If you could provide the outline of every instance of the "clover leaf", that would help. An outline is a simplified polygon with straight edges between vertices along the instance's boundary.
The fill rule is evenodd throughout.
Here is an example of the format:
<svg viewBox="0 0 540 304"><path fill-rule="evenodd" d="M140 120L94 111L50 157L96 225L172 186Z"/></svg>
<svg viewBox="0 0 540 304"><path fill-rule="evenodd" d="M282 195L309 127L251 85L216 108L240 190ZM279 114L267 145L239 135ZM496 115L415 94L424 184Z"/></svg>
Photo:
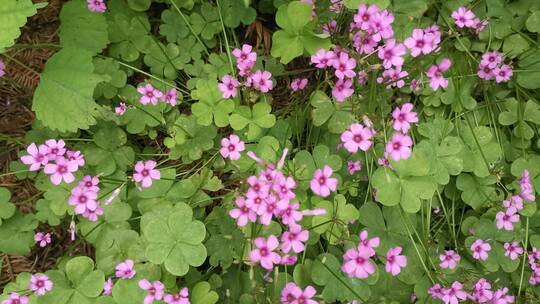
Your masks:
<svg viewBox="0 0 540 304"><path fill-rule="evenodd" d="M325 238L332 244L336 244L340 239L348 237L349 231L347 225L347 223L358 219L358 210L351 204L346 204L346 199L343 195L339 194L334 197L334 203L326 200L321 200L316 197L311 201L318 209L325 209L326 213L322 215L314 216L312 220L313 231L319 234L325 233Z"/></svg>
<svg viewBox="0 0 540 304"><path fill-rule="evenodd" d="M53 203L49 201L44 199L41 199L36 202L36 219L40 222L47 223L51 226L55 226L59 225L61 221L59 216L51 209L51 204Z"/></svg>
<svg viewBox="0 0 540 304"><path fill-rule="evenodd" d="M282 29L275 32L272 36L272 45L271 54L275 57L281 57L281 62L285 64L297 57L302 55L305 48L311 55L322 48L327 49L332 45L330 39L325 36L313 33L315 23L311 21L312 15L312 10L309 4L298 1L294 1L280 6L276 15L276 22Z"/></svg>
<svg viewBox="0 0 540 304"><path fill-rule="evenodd" d="M210 264L216 266L220 265L225 269L229 268L232 265L233 259L239 259L242 254L242 247L244 243L243 233L238 229L235 221L229 216L224 208L220 207L221 208L214 208L210 214L206 217L207 226L208 230L211 235L205 244L207 248L210 259Z"/></svg>
<svg viewBox="0 0 540 304"><path fill-rule="evenodd" d="M256 103L251 110L248 106L239 106L229 118L231 126L234 130L243 130L247 125L248 129L246 133L248 140L255 140L260 136L264 128L270 128L274 125L276 120L275 115L271 114L271 106L265 102Z"/></svg>
<svg viewBox="0 0 540 304"><path fill-rule="evenodd" d="M316 91L311 95L310 102L313 107L312 112L313 124L316 126L321 126L328 122L328 128L332 133L339 134L346 130L354 121L354 116L350 110L350 104L348 101L344 103L334 103L323 91Z"/></svg>
<svg viewBox="0 0 540 304"><path fill-rule="evenodd" d="M148 263L143 264L135 264L134 266L136 274L132 279L126 280L118 280L114 285L112 292L112 296L116 304L125 304L142 303L147 293L138 286L138 282L143 279L153 281L161 279L162 275L161 266Z"/></svg>
<svg viewBox="0 0 540 304"><path fill-rule="evenodd" d="M27 255L34 244L34 229L38 226L38 222L33 214L24 215L16 211L15 214L8 219L4 219L0 228L0 239L2 240L0 243L0 252L22 255Z"/></svg>
<svg viewBox="0 0 540 304"><path fill-rule="evenodd" d="M139 235L135 230L118 229L104 235L96 247L96 260L97 268L102 270L105 272L110 272L119 263L129 258L132 259L140 254L140 259L144 259L143 248L140 241ZM114 212L117 210L110 209L106 212Z"/></svg>
<svg viewBox="0 0 540 304"><path fill-rule="evenodd" d="M527 122L540 125L540 106L535 101L531 100L527 101L525 104L518 102L516 99L512 98L505 103L506 111L499 113L499 122L503 125L507 126L510 125L514 125L513 134L517 137L529 140L535 135L532 127Z"/></svg>
<svg viewBox="0 0 540 304"><path fill-rule="evenodd" d="M462 191L461 196L462 200L476 210L491 202L499 201L502 197L497 193L495 187L493 186L497 181L495 176L489 176L484 178L480 178L469 174L463 173L458 176L456 183L457 188Z"/></svg>
<svg viewBox="0 0 540 304"><path fill-rule="evenodd" d="M119 89L123 88L126 84L127 80L126 72L120 69L120 64L116 61L110 58L106 59L94 58L95 73L101 75L108 75L103 78L109 78L110 80L99 83L96 88L94 94L95 97L103 96L110 99L114 97L118 94Z"/></svg>
<svg viewBox="0 0 540 304"><path fill-rule="evenodd" d="M441 142L435 142L431 140L422 141L416 145L415 149L421 149L431 161L436 170L434 176L438 184L445 185L449 183L450 179L450 175L457 175L463 171L463 159L459 156L463 146L459 138L453 136L449 136L444 138Z"/></svg>
<svg viewBox="0 0 540 304"><path fill-rule="evenodd" d="M174 140L171 140L166 143L170 149L170 157L176 159L182 156L183 162L190 163L201 158L203 152L211 149L214 145L214 139L218 133L214 126L202 126L197 123L197 118L193 115L187 116L182 114L176 121L170 132Z"/></svg>
<svg viewBox="0 0 540 304"><path fill-rule="evenodd" d="M109 37L112 43L109 48L111 55L129 62L136 61L139 57L141 52L148 53L153 43L152 39L149 32L150 26L148 19L145 15L141 15L127 16L120 12L118 12L111 15L108 21L109 25ZM127 10L122 10L123 12Z"/></svg>
<svg viewBox="0 0 540 304"><path fill-rule="evenodd" d="M149 66L152 73L157 76L173 80L177 78L177 70L183 69L186 63L190 62L190 55L186 52L182 52L179 46L173 43L166 44L166 46L160 43L156 43L150 48L150 52L144 56L144 63Z"/></svg>
<svg viewBox="0 0 540 304"><path fill-rule="evenodd" d="M185 275L188 271L190 266L198 267L205 261L207 255L206 248L200 243L205 239L206 231L204 224L199 221L193 221L192 216L192 209L186 204L180 203L170 212L168 216L156 216L154 212L144 214L141 223L141 228L143 236L147 243L146 247L145 254L149 261L155 264L163 264L166 270L174 275L180 276Z"/></svg>
<svg viewBox="0 0 540 304"><path fill-rule="evenodd" d="M221 10L221 14L223 18L224 25L231 28L235 28L241 24L247 25L251 24L255 19L257 15L256 10L252 7L246 4L246 2L241 0L220 0L219 3Z"/></svg>
<svg viewBox="0 0 540 304"><path fill-rule="evenodd" d="M409 159L396 162L390 161L394 170L382 167L378 168L373 175L371 180L372 184L377 191L376 196L377 201L387 206L392 206L400 204L403 209L409 213L415 213L419 211L421 206L421 199L430 199L434 193L437 185L433 179L433 168L431 168L427 157L423 151L415 149Z"/></svg>
<svg viewBox="0 0 540 304"><path fill-rule="evenodd" d="M217 127L226 127L229 123L229 115L234 109L234 101L227 99L228 100L223 99L222 93L218 90L218 82L214 79L204 80L202 79L197 82L197 88L193 90L191 95L194 100L198 100L198 102L192 105L192 112L197 118L198 123L204 126L209 126L213 120Z"/></svg>
<svg viewBox="0 0 540 304"><path fill-rule="evenodd" d="M461 137L465 144L461 152L462 153L461 157L463 160L463 171L468 172L472 172L479 177L485 177L489 175L489 166L494 163L499 159L501 152L500 146L493 138L492 130L485 126L478 126L471 129L465 127L460 133Z"/></svg>
<svg viewBox="0 0 540 304"><path fill-rule="evenodd" d="M195 35L200 35L203 39L208 40L212 39L216 33L222 32L221 25L217 8L208 2L203 2L200 7L200 13L194 12L191 14L189 19Z"/></svg>
<svg viewBox="0 0 540 304"><path fill-rule="evenodd" d="M306 150L301 150L294 156L292 168L294 171L294 175L296 179L305 181L305 186L309 185L309 182L313 176L315 170L322 168L326 165L330 166L335 171L340 171L342 164L342 159L337 155L330 153L330 149L325 145L320 145L315 147L311 153Z"/></svg>
<svg viewBox="0 0 540 304"><path fill-rule="evenodd" d="M211 290L211 287L209 283L205 281L197 283L193 288L190 293L191 303L196 304L212 304L216 303L219 299L219 295L215 291Z"/></svg>
<svg viewBox="0 0 540 304"><path fill-rule="evenodd" d="M2 220L5 220L13 216L16 210L16 209L15 205L10 202L9 201L11 197L11 193L5 188L0 188L0 225L2 225Z"/></svg>

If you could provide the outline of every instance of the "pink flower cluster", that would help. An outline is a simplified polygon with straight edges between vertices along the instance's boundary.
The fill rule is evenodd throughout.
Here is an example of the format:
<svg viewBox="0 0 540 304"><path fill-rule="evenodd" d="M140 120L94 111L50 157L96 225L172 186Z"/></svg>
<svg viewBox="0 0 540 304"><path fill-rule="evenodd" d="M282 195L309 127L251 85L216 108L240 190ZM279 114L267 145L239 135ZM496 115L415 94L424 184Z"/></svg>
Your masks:
<svg viewBox="0 0 540 304"><path fill-rule="evenodd" d="M164 93L155 88L148 82L146 85L138 87L137 90L142 95L139 101L142 105L146 105L150 102L153 106L157 106L158 102L163 102L172 106L177 106L177 92L175 88L172 88L168 91Z"/></svg>
<svg viewBox="0 0 540 304"><path fill-rule="evenodd" d="M317 304L320 303L312 299L315 296L316 292L315 288L309 285L303 290L298 286L294 283L290 282L285 285L281 292L281 298L280 300L281 304L301 304L299 303L308 304Z"/></svg>
<svg viewBox="0 0 540 304"><path fill-rule="evenodd" d="M27 148L28 155L21 156L21 161L25 164L30 166L29 171L36 171L43 167L44 173L50 175L50 179L53 184L58 185L63 181L67 183L72 183L75 179L73 173L77 171L80 167L84 166L85 162L84 157L80 151L72 151L65 148L65 142L61 140L48 139L44 144L38 146L34 143L30 144Z"/></svg>
<svg viewBox="0 0 540 304"><path fill-rule="evenodd" d="M378 163L383 166L389 166L388 157L391 157L394 161L405 160L409 158L412 153L412 145L413 143L411 137L407 134L411 128L411 124L419 122L418 121L417 113L413 111L413 105L410 103L405 103L400 107L396 107L392 113L393 123L393 129L397 132L392 135L391 140L387 142L383 158L379 159Z"/></svg>
<svg viewBox="0 0 540 304"><path fill-rule="evenodd" d="M245 143L239 139L241 138L234 134L230 134L229 138L222 138L221 142L221 146L220 153L224 158L228 158L231 160L236 160L240 159L241 155L240 152L244 151L245 149Z"/></svg>
<svg viewBox="0 0 540 304"><path fill-rule="evenodd" d="M107 7L105 3L105 0L87 0L87 6L89 11L92 12L103 13L106 11Z"/></svg>
<svg viewBox="0 0 540 304"><path fill-rule="evenodd" d="M528 253L528 262L531 268L532 272L532 273L529 279L529 283L532 285L537 285L540 281L540 251L537 250L536 247L533 247L531 252Z"/></svg>
<svg viewBox="0 0 540 304"><path fill-rule="evenodd" d="M189 292L188 288L183 288L176 294L165 294L165 286L162 282L158 281L151 282L146 279L143 279L138 282L139 287L145 291L149 292L146 296L143 303L146 304L152 304L154 300L162 300L168 304L190 304L189 296Z"/></svg>
<svg viewBox="0 0 540 304"><path fill-rule="evenodd" d="M486 81L494 79L498 83L506 82L510 80L513 74L512 68L508 65L503 63L503 55L497 51L493 51L484 53L480 62L477 73L478 77Z"/></svg>
<svg viewBox="0 0 540 304"><path fill-rule="evenodd" d="M454 281L449 288L444 288L438 283L432 286L428 291L428 292L433 299L437 299L442 301L446 304L456 304L463 301L469 300L474 303L478 303L505 304L514 303L515 297L508 294L508 288L504 287L494 291L491 290L492 286L486 279L480 278L474 285L469 293L464 290L462 282Z"/></svg>
<svg viewBox="0 0 540 304"><path fill-rule="evenodd" d="M356 62L354 58L350 58L348 54L343 50L337 49L334 51L328 51L321 49L311 57L311 61L317 68L322 69L329 67L334 68L334 73L337 79L332 92L333 97L339 102L343 102L346 98L351 97L354 91L352 79L357 75L354 69L356 66Z"/></svg>
<svg viewBox="0 0 540 304"><path fill-rule="evenodd" d="M99 185L99 178L90 176L84 176L82 180L72 189L71 194L68 199L69 205L76 206L74 210L75 214L81 215L91 221L97 221L98 217L103 214L104 210L101 208L100 203L96 200L98 199Z"/></svg>
<svg viewBox="0 0 540 304"><path fill-rule="evenodd" d="M236 60L237 64L236 66L240 76L246 77L243 85L246 87L251 87L263 93L269 92L273 87L273 82L271 79L272 74L268 71L263 71L259 70L253 71L253 68L257 59L257 55L252 46L248 44L244 44L241 49L239 48L235 48L232 53ZM240 81L229 75L225 75L217 86L222 93L223 97L227 99L238 95L238 89L241 85Z"/></svg>
<svg viewBox="0 0 540 304"><path fill-rule="evenodd" d="M49 233L37 232L34 237L35 242L39 242L39 246L42 247L44 247L51 243L51 234Z"/></svg>
<svg viewBox="0 0 540 304"><path fill-rule="evenodd" d="M518 211L523 210L523 200L533 202L535 199L534 189L533 189L528 170L524 170L518 182L520 189L520 193L516 195L511 196L510 200L504 200L503 203L504 211L501 211L496 214L496 225L499 230L506 230L510 231L514 229L513 224L519 221L520 217Z"/></svg>
<svg viewBox="0 0 540 304"><path fill-rule="evenodd" d="M467 28L474 29L477 34L484 30L488 23L484 20L480 20L471 10L464 7L460 7L452 13L451 16L454 20L455 23L458 28Z"/></svg>
<svg viewBox="0 0 540 304"><path fill-rule="evenodd" d="M154 167L158 164L153 160L146 161L139 161L135 164L134 169L133 179L137 185L143 188L149 188L152 184L153 180L160 180L161 176L160 171Z"/></svg>
<svg viewBox="0 0 540 304"><path fill-rule="evenodd" d="M380 241L379 237L375 237L371 239L368 238L368 232L365 230L360 233L360 240L358 246L347 250L343 256L344 261L342 267L341 266L342 271L352 278L366 279L367 278L376 271L376 267L371 258L376 256L375 248L379 247ZM389 249L386 255L386 261L385 270L393 276L397 276L401 271L401 269L407 265L407 257L401 254L402 248L398 246Z"/></svg>

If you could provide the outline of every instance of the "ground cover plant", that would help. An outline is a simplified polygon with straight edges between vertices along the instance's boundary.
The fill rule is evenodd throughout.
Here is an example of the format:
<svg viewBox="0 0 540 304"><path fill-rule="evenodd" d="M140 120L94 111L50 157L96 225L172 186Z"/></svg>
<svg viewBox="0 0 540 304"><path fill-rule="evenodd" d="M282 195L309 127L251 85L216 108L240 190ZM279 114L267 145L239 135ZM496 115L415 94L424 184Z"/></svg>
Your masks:
<svg viewBox="0 0 540 304"><path fill-rule="evenodd" d="M7 181L0 190L0 251L3 255L2 272L10 275L0 295L1 304L266 303L537 303L540 299L540 219L536 201L540 190L540 48L540 2L492 0L307 0L299 1L277 0L71 0L58 3L56 41L47 44L21 43L19 37L27 19L52 4L40 1L5 0L0 10L0 85L16 87L17 73L10 73L15 65L40 75L30 106L36 118L22 136L0 135L6 144L3 153L15 156L0 176L26 182L37 190L30 199L20 202ZM40 74L14 54L26 49L42 52L53 50ZM14 274L9 259L20 256L36 260L32 267ZM53 255L53 263L38 262Z"/></svg>

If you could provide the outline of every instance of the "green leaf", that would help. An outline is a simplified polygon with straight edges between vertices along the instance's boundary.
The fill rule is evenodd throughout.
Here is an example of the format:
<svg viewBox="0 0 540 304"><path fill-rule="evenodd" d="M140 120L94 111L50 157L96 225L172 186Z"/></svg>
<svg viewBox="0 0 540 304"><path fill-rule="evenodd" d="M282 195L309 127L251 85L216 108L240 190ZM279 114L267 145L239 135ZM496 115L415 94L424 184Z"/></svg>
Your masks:
<svg viewBox="0 0 540 304"><path fill-rule="evenodd" d="M540 11L535 11L528 17L525 23L526 26L528 31L533 32L540 33Z"/></svg>
<svg viewBox="0 0 540 304"><path fill-rule="evenodd" d="M240 130L248 126L247 135L248 140L253 140L259 137L264 129L271 128L275 123L275 115L271 114L271 106L265 102L259 102L253 106L253 110L246 106L240 106L229 118L231 126L234 130Z"/></svg>
<svg viewBox="0 0 540 304"><path fill-rule="evenodd" d="M93 13L89 11L85 2L79 1L70 1L62 6L60 17L61 24L59 33L60 41L60 45L65 48L74 48L87 51L94 55L102 51L109 43L107 30L108 26L105 17L101 14Z"/></svg>
<svg viewBox="0 0 540 304"><path fill-rule="evenodd" d="M527 89L536 89L540 88L540 61L538 61L538 56L540 56L540 50L535 50L537 51L531 53L527 52L520 57L518 64L521 70L521 71L517 76L517 80L518 84Z"/></svg>
<svg viewBox="0 0 540 304"><path fill-rule="evenodd" d="M63 132L67 131L74 132L78 129L87 129L96 122L94 116L97 116L97 105L92 98L94 87L104 79L93 73L94 68L91 55L88 51L66 48L53 55L46 64L44 72L41 74L40 83L34 94L32 109L36 114L36 116L46 127Z"/></svg>
<svg viewBox="0 0 540 304"><path fill-rule="evenodd" d="M215 291L211 290L211 286L208 282L202 281L204 282L199 282L194 286L190 292L191 303L196 304L212 304L216 303L219 299L219 295Z"/></svg>
<svg viewBox="0 0 540 304"><path fill-rule="evenodd" d="M37 9L45 7L47 3L41 3L33 4L31 0L5 0L0 8L0 20L2 20L0 27L0 53L4 52L5 48L11 47L14 43L15 39L21 35L20 29L27 21L27 17L33 16L37 13Z"/></svg>
<svg viewBox="0 0 540 304"><path fill-rule="evenodd" d="M16 210L16 209L15 205L9 202L9 201L11 197L11 193L5 188L0 188L0 225L2 225L2 220L5 220L13 216Z"/></svg>
<svg viewBox="0 0 540 304"><path fill-rule="evenodd" d="M325 237L331 244L335 244L342 238L346 239L349 235L349 231L346 223L357 220L359 216L358 210L351 204L346 204L346 199L343 195L339 194L334 197L334 202L323 200L316 203L316 208L325 209L326 213L323 215L314 216L312 220L313 231L319 234L325 233Z"/></svg>
<svg viewBox="0 0 540 304"><path fill-rule="evenodd" d="M310 102L313 107L314 107L312 111L313 123L316 126L321 126L330 119L335 112L336 111L334 105L331 100L324 92L320 91L316 91L311 95Z"/></svg>
<svg viewBox="0 0 540 304"><path fill-rule="evenodd" d="M175 145L171 147L171 151L170 158L178 158L182 156L183 161L189 163L202 157L202 153L211 149L214 145L214 139L217 135L217 131L215 127L211 125L209 126L202 126L197 123L197 118L193 115L187 116L182 114L176 121L175 125L172 129L171 132L175 141Z"/></svg>
<svg viewBox="0 0 540 304"><path fill-rule="evenodd" d="M238 27L241 23L245 25L251 24L255 19L257 15L256 10L252 7L248 5L245 5L243 0L220 0L219 3L221 9L221 13L225 26L232 28Z"/></svg>
<svg viewBox="0 0 540 304"><path fill-rule="evenodd" d="M123 14L123 12L129 9L126 7L121 7L118 12L111 15L108 21L109 25L109 37L112 43L109 48L111 55L116 58L120 58L131 63L139 58L140 52L148 53L151 47L155 44L151 37L149 32L150 26L148 19L145 15L128 16ZM115 1L114 4L119 4L120 2Z"/></svg>
<svg viewBox="0 0 540 304"><path fill-rule="evenodd" d="M197 122L202 125L209 126L214 120L216 127L226 127L229 123L229 115L234 109L234 102L231 100L225 100L218 88L218 84L216 80L208 80L200 79L197 83L197 89L192 91L192 99L200 101L193 104L192 109L193 114L197 117Z"/></svg>
<svg viewBox="0 0 540 304"><path fill-rule="evenodd" d="M150 49L148 54L145 55L144 59L144 63L149 66L153 75L173 80L177 78L177 70L184 70L185 64L189 62L191 58L188 52L182 52L180 47L174 43L170 43L166 45L159 43L154 43Z"/></svg>
<svg viewBox="0 0 540 304"><path fill-rule="evenodd" d="M483 207L488 203L493 201L497 201L499 198L496 194L495 189L492 185L496 183L496 177L490 176L485 178L481 178L473 176L469 174L459 174L456 183L457 188L462 191L461 197L464 202L472 207L476 210Z"/></svg>
<svg viewBox="0 0 540 304"><path fill-rule="evenodd" d="M505 38L503 46L503 51L505 55L511 58L516 57L520 55L526 50L529 48L529 42L519 34L514 34L510 36L506 38Z"/></svg>
<svg viewBox="0 0 540 304"><path fill-rule="evenodd" d="M127 2L130 8L136 11L145 11L149 9L151 4L151 0L127 0Z"/></svg>
<svg viewBox="0 0 540 304"><path fill-rule="evenodd" d="M24 215L16 211L13 216L8 219L4 220L0 228L0 239L2 240L0 243L0 252L21 255L27 255L30 251L31 247L35 244L34 237L34 229L37 227L38 223L33 214Z"/></svg>

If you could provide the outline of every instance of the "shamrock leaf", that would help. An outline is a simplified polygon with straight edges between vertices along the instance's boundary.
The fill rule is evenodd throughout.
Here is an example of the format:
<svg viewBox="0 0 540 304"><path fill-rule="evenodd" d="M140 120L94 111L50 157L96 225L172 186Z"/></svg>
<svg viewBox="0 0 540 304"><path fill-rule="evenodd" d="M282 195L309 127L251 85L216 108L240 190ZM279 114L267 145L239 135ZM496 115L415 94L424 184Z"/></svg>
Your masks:
<svg viewBox="0 0 540 304"><path fill-rule="evenodd" d="M157 43L152 46L149 53L144 56L144 63L149 66L153 74L160 77L164 76L165 78L173 80L177 78L177 70L183 69L186 63L190 61L190 57L188 53L184 52L181 53L180 47L176 44L170 43L166 46L160 43Z"/></svg>
<svg viewBox="0 0 540 304"><path fill-rule="evenodd" d="M95 73L99 75L107 75L103 77L111 79L98 84L95 90L94 95L96 97L104 96L106 98L111 99L117 95L119 90L125 86L127 81L127 77L126 72L120 69L120 64L116 61L110 58L106 59L94 58L93 64L94 62Z"/></svg>
<svg viewBox="0 0 540 304"><path fill-rule="evenodd" d="M196 304L212 304L216 303L219 299L219 295L215 291L211 290L211 287L209 283L204 281L197 283L190 292L191 303Z"/></svg>
<svg viewBox="0 0 540 304"><path fill-rule="evenodd" d="M334 103L323 91L316 91L311 95L310 102L313 107L312 112L313 124L316 126L321 126L327 122L328 122L328 128L332 133L339 134L346 130L354 121L354 116L350 110L350 105L349 101L342 103Z"/></svg>
<svg viewBox="0 0 540 304"><path fill-rule="evenodd" d="M229 118L231 126L234 130L241 130L248 126L247 136L248 140L255 140L260 136L264 128L271 128L275 124L276 118L271 112L271 106L264 102L259 102L253 106L253 110L246 106L239 106Z"/></svg>
<svg viewBox="0 0 540 304"><path fill-rule="evenodd" d="M244 241L242 232L238 229L235 221L228 215L226 210L222 207L218 208L214 208L211 213L207 216L206 221L208 230L211 235L205 244L210 258L210 264L214 266L221 265L222 269L227 269L232 265L233 259L237 259L241 257L242 253L242 248Z"/></svg>
<svg viewBox="0 0 540 304"><path fill-rule="evenodd" d="M81 49L64 48L51 57L47 63L44 71L41 75L40 83L34 94L32 109L36 114L37 117L46 127L58 130L62 132L69 131L73 132L79 129L87 129L96 122L94 116L97 116L97 105L93 99L93 92L96 85L104 79L98 75L93 73L94 67L92 63L92 58L90 53Z"/></svg>
<svg viewBox="0 0 540 304"><path fill-rule="evenodd" d="M293 163L294 175L297 180L304 180L306 188L309 184L309 182L313 176L315 170L322 168L326 165L330 166L335 171L340 171L342 164L342 159L337 155L331 154L327 145L320 145L315 147L311 154L306 150L302 150L297 153L294 158Z"/></svg>
<svg viewBox="0 0 540 304"><path fill-rule="evenodd" d="M13 216L16 210L16 209L15 205L10 202L9 201L11 197L11 193L5 188L0 188L0 225L2 225L2 220L5 220Z"/></svg>
<svg viewBox="0 0 540 304"><path fill-rule="evenodd" d="M101 14L96 14L89 11L86 3L79 1L68 1L62 8L60 15L60 21L62 25L59 32L60 44L63 47L71 47L89 52L93 55L97 54L105 48L109 42L107 32L107 23L105 17Z"/></svg>
<svg viewBox="0 0 540 304"><path fill-rule="evenodd" d="M220 0L219 3L221 9L221 13L225 26L232 28L238 27L241 23L245 25L251 24L255 19L257 15L255 9L248 5L246 5L246 2L241 0Z"/></svg>
<svg viewBox="0 0 540 304"><path fill-rule="evenodd" d="M334 203L324 200L320 200L316 197L312 198L313 204L318 208L326 210L326 213L322 215L314 216L312 220L313 231L319 234L326 233L325 238L332 244L336 244L338 240L349 237L349 230L346 224L357 219L359 214L357 209L351 204L346 204L346 199L343 195L339 194L334 197Z"/></svg>
<svg viewBox="0 0 540 304"><path fill-rule="evenodd" d="M190 22L195 35L200 35L203 39L208 40L212 39L216 33L221 32L221 25L218 12L216 7L207 2L203 2L200 7L200 14L194 11L190 16Z"/></svg>
<svg viewBox="0 0 540 304"><path fill-rule="evenodd" d="M468 172L472 172L479 177L485 177L489 175L489 166L499 159L501 152L500 147L497 142L494 141L491 129L484 126L478 126L471 129L467 128L463 128L460 133L461 137L465 144L460 156L463 160L463 171Z"/></svg>
<svg viewBox="0 0 540 304"><path fill-rule="evenodd" d="M126 61L131 62L137 60L141 52L148 53L151 47L154 43L149 33L150 25L146 16L146 15L127 16L123 14L126 10L125 9L120 12L115 13L110 15L109 24L109 37L112 43L109 48L110 52L113 57L120 58Z"/></svg>
<svg viewBox="0 0 540 304"><path fill-rule="evenodd" d="M38 222L33 214L24 215L16 211L15 214L8 219L4 219L0 228L0 239L2 240L0 243L0 252L21 255L25 255L29 254L31 248L34 244L34 229L38 226Z"/></svg>
<svg viewBox="0 0 540 304"><path fill-rule="evenodd" d="M415 213L419 211L421 206L421 199L427 199L431 198L435 191L437 185L433 179L433 171L425 153L418 149L414 149L413 153L409 159L396 162L390 161L394 170L383 167L378 168L373 175L372 180L372 184L376 190L376 199L384 205L391 206L399 204L406 212Z"/></svg>
<svg viewBox="0 0 540 304"><path fill-rule="evenodd" d="M14 44L15 39L21 35L20 29L26 22L28 17L35 15L38 9L45 7L48 3L41 3L33 4L31 0L8 0L3 2L0 11L0 19L3 20L0 30L0 53L4 52L5 48L10 47Z"/></svg>
<svg viewBox="0 0 540 304"><path fill-rule="evenodd" d="M456 183L457 188L462 191L461 196L462 200L476 210L492 202L500 201L502 198L496 191L495 187L491 186L497 182L496 177L490 176L484 178L480 178L469 174L463 173L458 176Z"/></svg>
<svg viewBox="0 0 540 304"><path fill-rule="evenodd" d="M416 145L415 149L419 149L422 150L432 163L432 166L436 168L435 174L435 178L438 184L444 185L448 184L450 175L458 175L463 170L463 160L459 155L462 149L462 144L459 138L452 136L444 137L441 142L435 142L431 140L422 141Z"/></svg>
<svg viewBox="0 0 540 304"><path fill-rule="evenodd" d="M147 292L143 290L138 286L138 282L143 279L153 281L161 279L161 266L148 263L143 264L134 264L136 275L132 279L126 280L118 280L114 285L112 292L112 296L116 304L124 304L143 303L144 299L147 294Z"/></svg>
<svg viewBox="0 0 540 304"><path fill-rule="evenodd" d="M540 56L540 50L536 50L535 52L531 53L528 52L521 55L518 62L518 66L522 72L518 73L516 80L518 84L524 88L529 89L536 89L540 88L540 63L538 60L538 56Z"/></svg>
<svg viewBox="0 0 540 304"><path fill-rule="evenodd" d="M226 127L229 123L229 115L234 109L234 102L231 100L227 100L223 99L222 94L218 88L218 84L216 80L206 80L200 79L197 83L197 89L192 91L192 99L200 101L192 105L192 112L197 118L198 123L204 126L209 126L214 120L216 127Z"/></svg>
<svg viewBox="0 0 540 304"><path fill-rule="evenodd" d="M272 36L272 46L271 53L273 57L281 57L281 62L285 64L297 57L302 55L305 48L311 55L322 48L327 49L332 45L330 39L325 36L313 33L314 27L314 22L312 22L311 7L309 4L298 1L294 1L280 6L276 15L276 22L282 29L275 32Z"/></svg>
<svg viewBox="0 0 540 304"><path fill-rule="evenodd" d="M525 25L530 32L533 32L540 33L540 11L534 11L527 19L525 23Z"/></svg>
<svg viewBox="0 0 540 304"><path fill-rule="evenodd" d="M157 215L153 212L144 214L141 223L141 229L144 237L147 243L145 254L149 261L156 264L163 264L166 270L172 274L178 276L184 276L188 271L190 266L200 266L205 260L207 255L206 248L200 243L204 240L206 233L206 229L202 222L192 220L192 210L188 205L181 203L176 205L167 216Z"/></svg>
<svg viewBox="0 0 540 304"><path fill-rule="evenodd" d="M36 202L36 219L40 222L44 223L48 223L51 226L55 226L59 225L61 221L59 216L51 209L51 204L53 203L49 201L44 199L41 199Z"/></svg>
<svg viewBox="0 0 540 304"><path fill-rule="evenodd" d="M130 225L127 221L130 217L132 213L132 210L129 204L121 202L116 202L113 204L103 206L104 211L104 215L94 222L83 219L78 225L78 227L88 242L94 245L98 248L102 245L108 242L109 235L114 234L120 234L124 231L130 229Z"/></svg>
<svg viewBox="0 0 540 304"><path fill-rule="evenodd" d="M534 136L534 132L531 126L526 122L528 122L540 125L540 106L532 100L527 101L525 104L519 103L516 99L512 98L505 103L506 111L499 113L499 122L503 125L514 125L513 134L517 137L529 140Z"/></svg>
<svg viewBox="0 0 540 304"><path fill-rule="evenodd" d="M114 233L107 233L100 241L96 249L96 260L97 268L107 272L114 268L119 263L129 258L136 257L139 252L143 253L138 233L134 230L118 229L110 232ZM110 209L106 212L114 212L114 209ZM141 254L140 258L144 259L144 254Z"/></svg>
<svg viewBox="0 0 540 304"><path fill-rule="evenodd" d="M202 153L211 149L214 145L214 139L218 133L214 126L202 126L197 123L197 118L193 115L187 116L182 114L176 121L175 125L170 130L173 140L168 142L168 145L171 150L170 153L170 157L174 159L181 157L185 163L189 163L202 157Z"/></svg>

